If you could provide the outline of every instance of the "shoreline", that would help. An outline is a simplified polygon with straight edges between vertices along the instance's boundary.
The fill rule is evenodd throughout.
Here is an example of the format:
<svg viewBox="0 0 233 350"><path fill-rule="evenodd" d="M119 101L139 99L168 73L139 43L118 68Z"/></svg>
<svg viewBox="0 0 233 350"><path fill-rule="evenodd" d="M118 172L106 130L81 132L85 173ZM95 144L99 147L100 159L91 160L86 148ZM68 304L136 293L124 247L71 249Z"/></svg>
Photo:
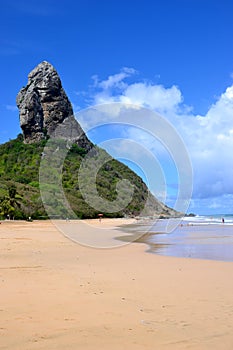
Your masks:
<svg viewBox="0 0 233 350"><path fill-rule="evenodd" d="M143 218L139 220L138 218L102 218L101 220L97 219L59 220L34 220L30 223L52 223L62 235L75 243L92 248L101 249L107 249L118 248L122 246L134 243L138 243L146 245L144 251L151 254L170 257L229 262L233 262L232 250L228 250L228 255L221 255L221 240L218 241L218 247L220 252L217 256L211 255L211 250L214 246L209 244L209 250L206 254L202 253L189 254L185 254L185 248L179 237L176 243L176 236L175 232L177 231L183 234L185 229L191 229L194 236L198 234L195 230L201 229L205 236L205 229L211 228L211 231L215 229L220 229L224 230L224 239L227 230L230 230L233 223L213 223L201 222L191 223L186 220L181 220L181 224L177 225L176 231L168 232L163 232L164 226L168 219L159 219L151 220ZM10 225L28 225L30 222L22 220L6 220L1 222ZM159 224L160 231L150 230L155 222ZM163 237L163 235L169 235L168 243L162 240L157 237ZM195 244L197 245L196 249L200 248L200 243L192 242L192 249L195 249ZM233 237L229 237L231 241L225 242L223 248L227 242L230 249ZM77 228L85 234L75 232ZM206 240L213 238L210 235ZM96 235L96 239L91 239ZM180 220L176 218L174 220Z"/></svg>
<svg viewBox="0 0 233 350"><path fill-rule="evenodd" d="M174 231L170 232L166 232L166 223L164 227L162 221L156 223L155 227L151 226L137 224L125 226L127 227L122 226L122 230L127 234L116 238L117 239L127 242L143 243L147 245L147 249L146 252L163 256L180 257L192 259L208 260L228 262L233 262L233 236L232 231L233 223L225 223L191 222L184 221L176 227Z"/></svg>
<svg viewBox="0 0 233 350"><path fill-rule="evenodd" d="M232 272L233 263L162 256L146 253L144 244L131 243L114 249L95 249L75 243L65 237L52 222L38 222L32 221L0 225L0 301L0 332L2 349L19 350L62 350L67 348L73 350L81 349L88 350L116 350L120 347L131 350L142 350L159 349L180 350L189 348L193 350L231 350L233 342L232 328L233 324L233 281L229 277ZM107 233L112 234L117 232L118 221L101 221ZM79 225L88 232L90 226ZM92 227L95 233L99 232L96 227ZM97 226L98 222L91 222Z"/></svg>

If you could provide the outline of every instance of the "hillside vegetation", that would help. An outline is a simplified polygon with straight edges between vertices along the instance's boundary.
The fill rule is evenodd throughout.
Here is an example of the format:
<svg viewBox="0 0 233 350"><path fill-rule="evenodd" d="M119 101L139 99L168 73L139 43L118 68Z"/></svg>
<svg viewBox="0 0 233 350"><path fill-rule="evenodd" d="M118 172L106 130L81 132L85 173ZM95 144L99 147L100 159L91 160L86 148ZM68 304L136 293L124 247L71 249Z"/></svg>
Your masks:
<svg viewBox="0 0 233 350"><path fill-rule="evenodd" d="M43 205L41 198L39 180L39 169L43 156L43 152L46 142L45 140L36 143L28 144L24 144L23 137L20 133L17 138L4 144L0 145L0 215L3 217L9 217L17 219L26 219L29 217L36 219L48 218L48 215ZM140 177L137 175L125 165L116 160L112 159L100 167L96 180L96 186L98 193L101 197L110 201L114 201L117 197L116 184L121 179L128 179L134 186L134 193L131 202L123 209L115 213L102 213L106 216L111 217L133 216L139 215L142 210L149 195L151 198L151 205L155 210L160 207L161 213L161 207L153 196L148 191L147 187ZM89 206L83 198L79 189L78 180L78 171L81 163L87 152L85 149L81 148L74 144L70 149L63 163L62 176L62 184L66 198L77 218L93 218L98 216L99 211ZM64 207L63 203L56 200L53 195L56 188L50 185L48 191L51 195L49 204L54 210L54 216L57 218L65 218L71 215ZM107 153L96 146L96 151L104 157ZM163 208L163 215L168 214L169 210L165 205Z"/></svg>

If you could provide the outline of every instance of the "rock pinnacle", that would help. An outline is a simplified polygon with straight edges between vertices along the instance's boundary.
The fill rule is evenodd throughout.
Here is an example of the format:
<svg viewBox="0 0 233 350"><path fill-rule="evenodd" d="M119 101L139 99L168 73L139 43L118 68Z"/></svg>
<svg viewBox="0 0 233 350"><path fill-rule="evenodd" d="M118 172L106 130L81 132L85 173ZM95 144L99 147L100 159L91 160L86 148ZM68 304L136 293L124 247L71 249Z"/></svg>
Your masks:
<svg viewBox="0 0 233 350"><path fill-rule="evenodd" d="M72 106L62 86L60 77L54 67L48 61L43 61L38 65L29 73L27 86L21 89L17 96L16 102L20 112L20 125L23 132L25 143L32 143L37 142L48 137L57 137L72 140L84 148L90 148L91 142L88 140L81 127L74 117Z"/></svg>

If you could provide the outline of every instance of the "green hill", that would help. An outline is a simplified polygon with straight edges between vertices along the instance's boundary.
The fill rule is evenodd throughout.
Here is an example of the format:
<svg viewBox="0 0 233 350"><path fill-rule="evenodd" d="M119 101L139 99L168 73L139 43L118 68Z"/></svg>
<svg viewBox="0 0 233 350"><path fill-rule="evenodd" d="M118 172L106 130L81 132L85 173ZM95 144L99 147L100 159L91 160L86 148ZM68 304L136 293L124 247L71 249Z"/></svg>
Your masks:
<svg viewBox="0 0 233 350"><path fill-rule="evenodd" d="M7 217L7 215L16 219L26 219L29 217L36 219L48 218L48 215L45 209L41 198L39 180L39 169L43 156L43 152L47 141L43 140L37 143L27 144L23 143L23 137L20 133L16 139L0 145L0 210L2 217ZM104 216L109 217L135 216L140 215L147 200L149 200L149 208L148 215L161 215L168 216L176 213L160 203L151 195L142 179L125 165L114 159L107 162L99 169L96 180L96 186L99 196L109 201L114 201L117 197L116 185L119 180L124 179L129 180L134 186L134 193L131 202L123 209L114 213L103 212ZM79 218L96 218L100 211L87 204L80 191L78 183L78 174L79 166L88 151L73 144L68 152L63 164L62 175L62 184L66 198L75 214ZM47 205L54 209L54 216L58 218L65 218L71 215L69 210L64 209L64 205L55 198L56 186L51 185L47 192L51 194L50 201ZM105 151L95 146L96 152L103 157L109 156ZM13 189L14 197L8 192Z"/></svg>

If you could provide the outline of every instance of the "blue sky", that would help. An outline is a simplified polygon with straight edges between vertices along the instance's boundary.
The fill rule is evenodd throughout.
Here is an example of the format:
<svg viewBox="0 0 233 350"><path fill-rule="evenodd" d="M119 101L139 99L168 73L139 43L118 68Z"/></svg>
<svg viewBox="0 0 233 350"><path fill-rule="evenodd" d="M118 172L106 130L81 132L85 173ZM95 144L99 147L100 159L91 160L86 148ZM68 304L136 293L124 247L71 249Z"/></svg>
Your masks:
<svg viewBox="0 0 233 350"><path fill-rule="evenodd" d="M183 139L189 153L193 168L193 195L189 211L200 213L233 213L233 157L232 153L233 139L233 23L232 19L233 5L232 0L142 0L100 0L64 1L44 0L38 1L28 0L8 1L0 0L0 19L1 39L0 51L1 87L0 114L1 122L0 143L15 137L20 132L18 111L15 102L16 96L21 87L27 83L27 74L41 61L46 60L53 64L62 79L63 86L72 102L76 112L97 103L122 102L133 103L160 113L171 123ZM166 170L168 178L174 173Z"/></svg>

